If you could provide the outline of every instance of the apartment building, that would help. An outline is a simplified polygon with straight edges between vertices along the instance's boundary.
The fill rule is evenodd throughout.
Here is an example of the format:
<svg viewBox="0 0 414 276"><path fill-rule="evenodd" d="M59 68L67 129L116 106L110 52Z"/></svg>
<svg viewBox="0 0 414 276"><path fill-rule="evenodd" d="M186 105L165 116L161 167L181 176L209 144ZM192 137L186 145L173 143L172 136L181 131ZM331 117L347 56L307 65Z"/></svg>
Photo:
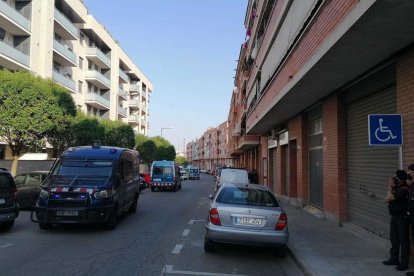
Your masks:
<svg viewBox="0 0 414 276"><path fill-rule="evenodd" d="M229 117L230 153L235 159L235 165L258 169L261 183L270 187L278 194L301 206L312 206L323 212L326 218L335 222L348 221L384 236L388 235L388 213L384 197L387 181L399 167L405 167L414 162L414 100L414 23L412 15L414 11L414 2L401 0L345 0L331 1L323 0L303 1L249 0L245 18L247 40L241 47ZM401 148L397 146L372 146L369 142L370 136L368 118L370 114L402 114L403 144ZM380 120L378 130L389 134L392 125L382 125ZM392 139L399 135L393 134L387 138Z"/></svg>
<svg viewBox="0 0 414 276"><path fill-rule="evenodd" d="M205 169L213 170L218 167L227 166L233 166L233 159L230 155L228 149L228 125L227 120L218 126L214 128L209 128L201 137L190 142L186 146L187 151L186 154L186 158L191 164L199 167Z"/></svg>
<svg viewBox="0 0 414 276"><path fill-rule="evenodd" d="M118 44L116 40L88 11L82 0L0 0L0 68L6 68L10 70L28 70L42 77L51 79L66 89L72 96L79 110L102 119L107 119L129 123L137 134L148 135L148 105L153 86L149 80Z"/></svg>

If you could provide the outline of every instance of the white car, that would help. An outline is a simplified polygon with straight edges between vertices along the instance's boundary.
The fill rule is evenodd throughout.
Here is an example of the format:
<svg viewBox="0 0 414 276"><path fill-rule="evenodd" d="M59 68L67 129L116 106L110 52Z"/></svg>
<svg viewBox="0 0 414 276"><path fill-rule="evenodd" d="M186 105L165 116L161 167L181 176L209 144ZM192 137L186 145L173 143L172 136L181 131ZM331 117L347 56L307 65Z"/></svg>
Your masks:
<svg viewBox="0 0 414 276"><path fill-rule="evenodd" d="M181 178L181 180L189 180L189 176L186 170L180 170Z"/></svg>

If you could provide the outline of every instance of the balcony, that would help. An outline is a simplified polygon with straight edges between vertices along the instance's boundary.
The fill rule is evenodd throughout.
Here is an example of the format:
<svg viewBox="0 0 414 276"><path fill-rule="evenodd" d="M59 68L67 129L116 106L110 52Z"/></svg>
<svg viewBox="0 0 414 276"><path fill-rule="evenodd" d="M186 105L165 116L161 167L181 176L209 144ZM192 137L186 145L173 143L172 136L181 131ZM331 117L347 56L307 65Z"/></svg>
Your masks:
<svg viewBox="0 0 414 276"><path fill-rule="evenodd" d="M65 45L56 40L53 41L54 53L55 53L54 58L57 62L66 67L76 67L77 65L77 58L76 54Z"/></svg>
<svg viewBox="0 0 414 276"><path fill-rule="evenodd" d="M86 58L87 58L93 62L101 68L106 69L110 69L111 67L111 61L99 48L93 47L91 47L86 49Z"/></svg>
<svg viewBox="0 0 414 276"><path fill-rule="evenodd" d="M243 152L249 149L259 146L260 138L260 136L252 135L242 135L238 140L237 147L236 145L236 150L242 151Z"/></svg>
<svg viewBox="0 0 414 276"><path fill-rule="evenodd" d="M146 125L146 121L145 118L142 118L141 121L141 125L145 126Z"/></svg>
<svg viewBox="0 0 414 276"><path fill-rule="evenodd" d="M79 37L79 31L75 25L64 15L58 10L56 8L54 12L55 20L55 32L59 34L63 39L68 40L77 40Z"/></svg>
<svg viewBox="0 0 414 276"><path fill-rule="evenodd" d="M132 124L139 124L139 116L137 115L129 115L128 118L128 122Z"/></svg>
<svg viewBox="0 0 414 276"><path fill-rule="evenodd" d="M143 98L147 99L147 93L149 92L145 91L142 91L141 93Z"/></svg>
<svg viewBox="0 0 414 276"><path fill-rule="evenodd" d="M141 91L141 86L137 84L130 84L129 89L130 93L140 93Z"/></svg>
<svg viewBox="0 0 414 276"><path fill-rule="evenodd" d="M97 94L93 93L87 93L85 96L85 103L86 103L98 109L105 109L105 110L110 108L110 101L107 99Z"/></svg>
<svg viewBox="0 0 414 276"><path fill-rule="evenodd" d="M0 1L0 25L4 29L16 35L29 35L31 30L31 22L20 13L14 8L3 1Z"/></svg>
<svg viewBox="0 0 414 276"><path fill-rule="evenodd" d="M119 88L119 97L123 98L124 100L128 100L128 95L126 91L125 91L121 88Z"/></svg>
<svg viewBox="0 0 414 276"><path fill-rule="evenodd" d="M125 72L120 69L119 70L119 74L120 80L124 81L126 84L129 80L129 77L128 76Z"/></svg>
<svg viewBox="0 0 414 276"><path fill-rule="evenodd" d="M118 114L125 118L129 117L127 115L127 109L122 107L123 106L119 106L118 109Z"/></svg>
<svg viewBox="0 0 414 276"><path fill-rule="evenodd" d="M53 71L52 74L52 79L56 82L64 87L70 91L74 93L76 93L76 86L75 82L72 79L61 74L59 72Z"/></svg>
<svg viewBox="0 0 414 276"><path fill-rule="evenodd" d="M0 65L5 68L7 68L13 70L23 70L21 69L29 70L29 63L30 59L29 56L23 53L4 42L0 41ZM1 0L0 3L4 3Z"/></svg>
<svg viewBox="0 0 414 276"><path fill-rule="evenodd" d="M128 102L130 109L139 109L140 105L138 100L129 100Z"/></svg>
<svg viewBox="0 0 414 276"><path fill-rule="evenodd" d="M110 80L108 79L103 75L99 72L94 70L88 70L90 71L86 71L85 78L85 80L93 84L99 88L102 89L110 89Z"/></svg>

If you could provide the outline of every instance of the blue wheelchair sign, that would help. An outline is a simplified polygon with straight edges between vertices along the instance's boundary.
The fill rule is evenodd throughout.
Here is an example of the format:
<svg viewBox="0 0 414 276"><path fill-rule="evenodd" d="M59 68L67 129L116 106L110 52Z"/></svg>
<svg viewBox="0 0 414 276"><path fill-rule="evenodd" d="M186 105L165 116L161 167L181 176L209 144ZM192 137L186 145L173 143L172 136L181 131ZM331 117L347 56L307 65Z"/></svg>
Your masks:
<svg viewBox="0 0 414 276"><path fill-rule="evenodd" d="M400 146L403 144L402 125L402 116L399 114L372 114L368 116L368 121L369 145L378 146Z"/></svg>

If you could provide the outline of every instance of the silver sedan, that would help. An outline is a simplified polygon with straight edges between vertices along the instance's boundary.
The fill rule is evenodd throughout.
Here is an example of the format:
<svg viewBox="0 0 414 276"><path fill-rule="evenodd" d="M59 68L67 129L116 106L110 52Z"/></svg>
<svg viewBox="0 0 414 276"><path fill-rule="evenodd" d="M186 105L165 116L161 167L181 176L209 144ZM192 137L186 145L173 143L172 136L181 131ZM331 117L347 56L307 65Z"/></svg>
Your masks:
<svg viewBox="0 0 414 276"><path fill-rule="evenodd" d="M213 252L215 248L215 243L223 243L247 245L274 247L276 255L282 257L286 255L286 246L289 235L287 224L287 216L273 193L266 186L251 184L223 184L215 194L210 196L211 201L206 229L204 247L205 252Z"/></svg>

